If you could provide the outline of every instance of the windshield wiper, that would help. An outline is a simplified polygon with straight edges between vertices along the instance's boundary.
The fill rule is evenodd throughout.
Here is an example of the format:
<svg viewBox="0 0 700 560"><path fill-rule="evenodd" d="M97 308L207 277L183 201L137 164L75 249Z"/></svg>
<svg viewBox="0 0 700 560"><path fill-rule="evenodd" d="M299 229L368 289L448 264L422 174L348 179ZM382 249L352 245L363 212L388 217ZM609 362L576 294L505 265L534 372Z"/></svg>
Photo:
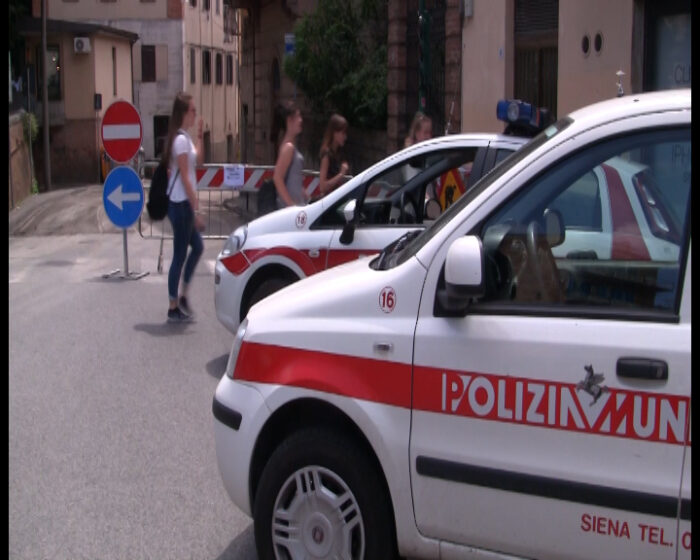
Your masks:
<svg viewBox="0 0 700 560"><path fill-rule="evenodd" d="M422 229L415 229L407 232L400 237L395 241L386 246L381 252L378 257L376 268L378 270L385 270L391 267L391 263L390 258L395 255L401 252L410 241L422 231Z"/></svg>

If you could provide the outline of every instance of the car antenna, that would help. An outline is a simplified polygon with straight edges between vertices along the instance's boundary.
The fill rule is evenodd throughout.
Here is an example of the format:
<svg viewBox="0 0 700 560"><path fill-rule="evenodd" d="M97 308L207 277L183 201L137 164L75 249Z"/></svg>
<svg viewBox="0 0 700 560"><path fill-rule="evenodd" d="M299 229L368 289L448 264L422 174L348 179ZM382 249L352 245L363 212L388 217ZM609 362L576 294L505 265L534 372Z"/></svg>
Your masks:
<svg viewBox="0 0 700 560"><path fill-rule="evenodd" d="M617 86L618 86L617 97L622 97L624 94L621 79L625 74L621 69L616 72L617 77L618 75L618 79Z"/></svg>

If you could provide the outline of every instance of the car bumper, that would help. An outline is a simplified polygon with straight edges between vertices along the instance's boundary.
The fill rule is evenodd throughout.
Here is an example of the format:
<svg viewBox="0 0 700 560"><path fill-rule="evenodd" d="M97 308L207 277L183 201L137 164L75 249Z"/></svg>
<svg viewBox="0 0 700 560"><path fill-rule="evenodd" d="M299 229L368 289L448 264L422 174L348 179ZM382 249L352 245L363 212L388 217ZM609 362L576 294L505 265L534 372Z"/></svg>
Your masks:
<svg viewBox="0 0 700 560"><path fill-rule="evenodd" d="M215 309L217 318L231 333L235 334L240 323L239 319L242 296L242 292L245 286L245 281L243 277L233 275L218 259L215 268L215 284L214 288Z"/></svg>
<svg viewBox="0 0 700 560"><path fill-rule="evenodd" d="M217 387L212 406L216 453L219 471L225 488L229 496L236 506L248 515L253 516L249 492L249 479L251 459L257 437L268 418L270 413L260 392L252 386L235 381L224 375Z"/></svg>

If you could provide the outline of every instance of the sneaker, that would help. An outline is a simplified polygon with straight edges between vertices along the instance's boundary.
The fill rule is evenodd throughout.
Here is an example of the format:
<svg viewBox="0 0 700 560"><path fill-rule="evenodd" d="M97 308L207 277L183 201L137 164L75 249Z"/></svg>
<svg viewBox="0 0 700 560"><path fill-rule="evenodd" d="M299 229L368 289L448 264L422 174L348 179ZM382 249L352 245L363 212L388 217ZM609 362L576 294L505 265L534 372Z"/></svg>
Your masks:
<svg viewBox="0 0 700 560"><path fill-rule="evenodd" d="M187 298L185 296L181 296L179 300L179 304L178 305L181 310L186 314L190 316L194 315L190 308L188 304Z"/></svg>
<svg viewBox="0 0 700 560"><path fill-rule="evenodd" d="M191 317L180 309L180 307L176 307L176 308L168 310L167 317L168 322L187 322L191 320Z"/></svg>

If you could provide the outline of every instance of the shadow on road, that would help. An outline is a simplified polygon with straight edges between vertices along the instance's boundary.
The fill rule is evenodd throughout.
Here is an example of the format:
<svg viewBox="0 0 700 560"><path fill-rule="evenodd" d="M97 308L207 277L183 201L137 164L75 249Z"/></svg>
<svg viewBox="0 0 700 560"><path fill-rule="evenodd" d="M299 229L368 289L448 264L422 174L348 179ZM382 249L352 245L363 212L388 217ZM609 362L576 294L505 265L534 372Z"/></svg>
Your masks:
<svg viewBox="0 0 700 560"><path fill-rule="evenodd" d="M219 379L223 376L227 365L229 354L225 354L221 356L212 360L207 363L206 368L207 372L214 378Z"/></svg>
<svg viewBox="0 0 700 560"><path fill-rule="evenodd" d="M222 554L217 557L216 560L257 560L258 558L255 548L253 525L252 523L234 539Z"/></svg>
<svg viewBox="0 0 700 560"><path fill-rule="evenodd" d="M169 323L165 320L160 323L141 323L134 325L134 330L144 332L150 335L158 337L163 337L175 335L181 335L190 334L189 327L193 326L194 322Z"/></svg>

